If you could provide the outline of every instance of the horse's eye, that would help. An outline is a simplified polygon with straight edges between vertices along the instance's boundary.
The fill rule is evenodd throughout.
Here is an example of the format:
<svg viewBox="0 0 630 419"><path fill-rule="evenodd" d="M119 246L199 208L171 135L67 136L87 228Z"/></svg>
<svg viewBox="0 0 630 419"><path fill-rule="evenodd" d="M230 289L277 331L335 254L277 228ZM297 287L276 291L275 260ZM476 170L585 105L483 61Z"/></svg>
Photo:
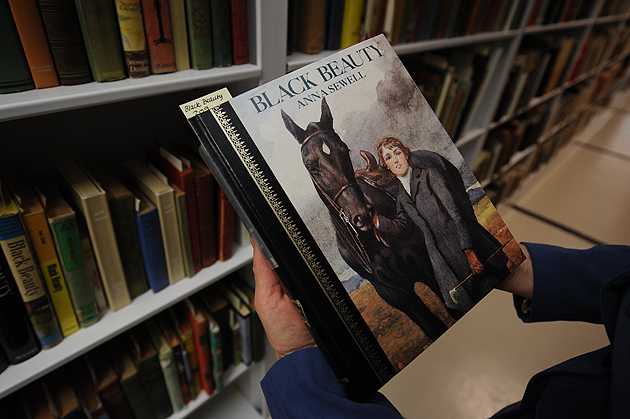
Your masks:
<svg viewBox="0 0 630 419"><path fill-rule="evenodd" d="M329 147L326 143L322 143L322 152L325 154L330 155L331 151Z"/></svg>

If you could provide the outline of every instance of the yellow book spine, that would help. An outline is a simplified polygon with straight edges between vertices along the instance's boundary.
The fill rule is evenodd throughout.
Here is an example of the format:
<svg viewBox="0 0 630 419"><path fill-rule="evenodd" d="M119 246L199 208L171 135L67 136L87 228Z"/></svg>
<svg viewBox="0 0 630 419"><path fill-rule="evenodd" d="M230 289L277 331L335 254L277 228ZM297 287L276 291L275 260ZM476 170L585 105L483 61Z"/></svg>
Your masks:
<svg viewBox="0 0 630 419"><path fill-rule="evenodd" d="M43 212L24 215L23 222L27 235L31 242L36 257L39 262L41 272L50 296L63 336L65 337L75 332L80 328L77 320L63 273L55 248L54 242L45 216Z"/></svg>
<svg viewBox="0 0 630 419"><path fill-rule="evenodd" d="M341 40L340 50L355 44L359 41L363 8L363 0L346 0L345 3L342 25Z"/></svg>

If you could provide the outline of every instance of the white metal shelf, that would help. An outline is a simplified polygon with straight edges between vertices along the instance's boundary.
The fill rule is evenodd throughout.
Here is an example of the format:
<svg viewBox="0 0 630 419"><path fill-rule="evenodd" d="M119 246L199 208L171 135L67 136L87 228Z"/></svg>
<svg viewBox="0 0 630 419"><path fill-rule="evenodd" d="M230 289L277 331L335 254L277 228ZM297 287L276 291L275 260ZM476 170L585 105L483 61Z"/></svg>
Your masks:
<svg viewBox="0 0 630 419"><path fill-rule="evenodd" d="M115 312L107 310L103 313L102 317L97 323L82 329L65 338L55 347L43 350L32 358L19 364L12 365L0 374L0 398L43 376L47 373L66 363L162 311L172 305L251 262L252 258L252 247L242 247L235 245L234 254L228 261L216 263L200 272L192 278L185 278L154 294L151 290L133 299L131 304Z"/></svg>
<svg viewBox="0 0 630 419"><path fill-rule="evenodd" d="M94 82L71 86L61 86L44 89L35 89L24 92L0 95L0 122L14 119L30 117L45 114L97 105L198 88L260 78L262 71L260 66L251 64L216 68L205 70L188 70L133 79L126 79L109 82Z"/></svg>

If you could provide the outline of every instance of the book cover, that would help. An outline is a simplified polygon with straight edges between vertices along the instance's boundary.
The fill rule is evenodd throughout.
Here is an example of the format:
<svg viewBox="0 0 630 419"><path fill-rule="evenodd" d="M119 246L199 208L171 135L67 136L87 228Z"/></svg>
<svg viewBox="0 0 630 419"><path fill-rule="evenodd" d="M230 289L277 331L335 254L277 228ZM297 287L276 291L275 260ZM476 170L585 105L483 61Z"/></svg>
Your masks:
<svg viewBox="0 0 630 419"><path fill-rule="evenodd" d="M50 49L36 0L9 0L9 3L13 17L23 48L35 86L38 89L59 86L59 81Z"/></svg>
<svg viewBox="0 0 630 419"><path fill-rule="evenodd" d="M49 297L35 257L20 218L20 209L11 195L6 185L0 185L0 245L19 291L36 334L41 344L44 349L53 347L63 340L63 336L58 325L54 309Z"/></svg>
<svg viewBox="0 0 630 419"><path fill-rule="evenodd" d="M114 367L115 371L119 378L119 382L134 418L144 418L151 419L154 417L146 394L139 376L138 371L126 348L124 340L124 336L118 336L105 343L105 347ZM121 417L125 417L125 413L121 413Z"/></svg>
<svg viewBox="0 0 630 419"><path fill-rule="evenodd" d="M90 82L93 80L76 10L74 0L37 0L41 17L59 79L60 85L73 85Z"/></svg>
<svg viewBox="0 0 630 419"><path fill-rule="evenodd" d="M351 398L362 399L382 386L466 313L519 264L524 256L508 229L385 37L381 34L231 99L227 89L205 96L205 110L200 99L180 106L201 142L201 152L243 220L254 229L252 235L274 268L309 325L315 340ZM425 169L437 176L452 205L441 207L432 182L420 175ZM407 193L405 175L412 175Z"/></svg>
<svg viewBox="0 0 630 419"><path fill-rule="evenodd" d="M250 62L249 57L249 24L247 0L231 0L231 27L232 49L232 61L234 65L246 64Z"/></svg>
<svg viewBox="0 0 630 419"><path fill-rule="evenodd" d="M298 2L299 11L297 15L298 19L297 24L299 28L297 44L297 50L307 54L318 54L323 50L324 44L326 13L326 0L309 0Z"/></svg>
<svg viewBox="0 0 630 419"><path fill-rule="evenodd" d="M144 324L149 334L158 354L159 363L161 368L171 405L175 412L182 410L185 406L184 400L179 379L175 357L172 347L166 339L162 330L155 318L151 318L144 322Z"/></svg>
<svg viewBox="0 0 630 419"><path fill-rule="evenodd" d="M170 284L175 283L185 277L184 267L179 235L179 229L177 218L175 203L175 198L173 189L165 183L153 173L142 159L136 158L123 162L125 168L130 176L130 180L140 191L146 195L157 208L159 217Z"/></svg>
<svg viewBox="0 0 630 419"><path fill-rule="evenodd" d="M76 317L64 273L62 268L44 209L34 191L23 177L16 174L4 176L4 180L8 182L11 190L21 210L21 216L24 228L31 243L43 277L63 335L65 337L79 330L79 324Z"/></svg>
<svg viewBox="0 0 630 419"><path fill-rule="evenodd" d="M135 220L134 208L135 204L135 197L126 185L106 166L101 161L89 166L87 170L89 174L101 188L105 191L120 256L131 299L146 292L149 288L147 281Z"/></svg>
<svg viewBox="0 0 630 419"><path fill-rule="evenodd" d="M171 27L173 39L173 43L175 58L175 63L177 71L187 70L191 68L190 64L186 15L185 0L169 0L169 4Z"/></svg>
<svg viewBox="0 0 630 419"><path fill-rule="evenodd" d="M214 382L211 355L210 355L208 322L202 310L202 306L194 295L182 301L179 305L192 329L199 370L199 376L202 388L209 396L213 393L216 387Z"/></svg>
<svg viewBox="0 0 630 419"><path fill-rule="evenodd" d="M363 0L345 0L340 41L340 48L343 49L352 45L359 41L363 8Z"/></svg>
<svg viewBox="0 0 630 419"><path fill-rule="evenodd" d="M202 268L199 225L198 221L196 191L195 188L195 176L190 161L178 155L159 145L149 145L145 147L145 153L147 160L152 164L172 182L184 192L186 196L186 204L190 239L192 250L193 262L195 272L199 272Z"/></svg>
<svg viewBox="0 0 630 419"><path fill-rule="evenodd" d="M140 0L115 0L116 11L118 20L118 26L122 43L127 73L130 78L140 78L150 75L150 70L149 59L142 15L142 8Z"/></svg>
<svg viewBox="0 0 630 419"><path fill-rule="evenodd" d="M207 69L213 67L212 41L212 36L210 20L210 2L203 0L186 0L187 25L188 33L190 55L191 67L198 70Z"/></svg>
<svg viewBox="0 0 630 419"><path fill-rule="evenodd" d="M105 346L101 345L86 353L83 359L91 377L95 389L107 411L113 418L133 418L130 405L123 391L119 378Z"/></svg>
<svg viewBox="0 0 630 419"><path fill-rule="evenodd" d="M224 67L232 65L232 44L231 33L230 0L214 0L210 2L210 14L211 20L212 42L213 64L216 67Z"/></svg>
<svg viewBox="0 0 630 419"><path fill-rule="evenodd" d="M173 189L174 193L179 235L180 243L181 247L184 270L186 277L191 278L195 275L195 271L192 253L187 208L187 194L179 188L176 184L169 182L169 186Z"/></svg>
<svg viewBox="0 0 630 419"><path fill-rule="evenodd" d="M188 404L191 400L190 389L190 385L188 379L186 367L187 359L186 361L187 353L185 346L177 332L174 324L168 311L165 311L158 314L156 318L161 330L173 353L180 389L183 399L184 404Z"/></svg>
<svg viewBox="0 0 630 419"><path fill-rule="evenodd" d="M199 366L195 346L193 329L187 319L186 313L180 302L166 312L172 323L183 345L183 357L186 377L189 384L189 393L191 400L194 400L201 391L201 379L199 375Z"/></svg>
<svg viewBox="0 0 630 419"><path fill-rule="evenodd" d="M116 10L113 2L107 1L96 2L89 0L75 0L76 8L93 79L98 82L119 80L126 77L120 34L118 27Z"/></svg>
<svg viewBox="0 0 630 419"><path fill-rule="evenodd" d="M35 88L29 67L9 5L8 0L0 0L0 93L11 93L31 90Z"/></svg>
<svg viewBox="0 0 630 419"><path fill-rule="evenodd" d="M152 74L159 74L177 71L176 66L170 15L169 0L141 0L142 4L142 12L149 55L150 68Z"/></svg>
<svg viewBox="0 0 630 419"><path fill-rule="evenodd" d="M217 393L222 392L225 386L224 379L224 370L222 352L222 342L220 325L208 311L203 295L199 293L197 296L201 303L201 308L208 323L208 327L209 349L211 360L215 389Z"/></svg>
<svg viewBox="0 0 630 419"><path fill-rule="evenodd" d="M341 36L343 13L345 0L328 0L326 3L325 26L324 43L324 49L331 50L335 50L339 49Z"/></svg>
<svg viewBox="0 0 630 419"><path fill-rule="evenodd" d="M16 364L29 359L41 351L41 346L32 326L31 322L12 274L3 252L0 253L0 344L10 364Z"/></svg>
<svg viewBox="0 0 630 419"><path fill-rule="evenodd" d="M216 200L217 208L217 257L219 261L226 261L230 259L233 253L233 249L235 222L235 212L229 200L222 189L218 187Z"/></svg>
<svg viewBox="0 0 630 419"><path fill-rule="evenodd" d="M158 292L169 285L168 273L165 252L158 211L154 204L139 190L132 189L135 196L135 204L134 211L136 222L137 231L140 243L141 251L148 283L153 292Z"/></svg>
<svg viewBox="0 0 630 419"><path fill-rule="evenodd" d="M108 206L106 192L98 185L94 181L74 159L68 156L63 156L54 161L55 167L60 176L60 182L62 191L74 207L80 211L85 220L98 268L110 310L115 311L130 304L131 300L122 263L120 256L113 224Z"/></svg>
<svg viewBox="0 0 630 419"><path fill-rule="evenodd" d="M138 371L138 373L154 416L157 419L163 419L169 416L173 413L173 408L171 405L165 381L160 364L158 353L155 348L148 333L142 324L131 329L125 336L127 340L127 349Z"/></svg>

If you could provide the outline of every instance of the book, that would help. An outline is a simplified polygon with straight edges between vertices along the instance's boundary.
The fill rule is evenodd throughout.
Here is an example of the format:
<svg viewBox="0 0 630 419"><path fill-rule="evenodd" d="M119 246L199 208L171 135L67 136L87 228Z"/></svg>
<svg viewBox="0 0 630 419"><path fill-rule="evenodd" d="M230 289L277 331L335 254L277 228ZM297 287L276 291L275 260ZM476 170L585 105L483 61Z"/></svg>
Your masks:
<svg viewBox="0 0 630 419"><path fill-rule="evenodd" d="M9 5L7 0L0 0L0 94L5 93L11 93L31 90L35 88L29 67Z"/></svg>
<svg viewBox="0 0 630 419"><path fill-rule="evenodd" d="M130 304L131 300L119 251L105 191L98 185L94 181L71 156L63 156L54 161L55 167L60 176L61 189L68 199L83 215L91 241L100 276L110 309L116 311Z"/></svg>
<svg viewBox="0 0 630 419"><path fill-rule="evenodd" d="M149 145L145 147L145 153L147 160L151 163L167 177L171 183L172 182L184 192L186 197L186 204L190 238L194 268L194 272L199 272L202 267L200 237L197 208L197 203L195 185L195 176L188 160L178 156L164 147L157 145Z"/></svg>
<svg viewBox="0 0 630 419"><path fill-rule="evenodd" d="M335 50L339 49L341 37L342 24L344 5L345 0L327 0L326 5L324 44L324 49L329 50Z"/></svg>
<svg viewBox="0 0 630 419"><path fill-rule="evenodd" d="M106 410L112 417L121 418L133 418L130 404L123 391L118 374L111 359L106 347L102 345L93 349L84 355L83 360L91 378L92 383Z"/></svg>
<svg viewBox="0 0 630 419"><path fill-rule="evenodd" d="M230 259L233 253L233 249L235 222L235 212L229 200L221 188L216 188L217 192L216 202L217 212L217 257L219 261L225 261Z"/></svg>
<svg viewBox="0 0 630 419"><path fill-rule="evenodd" d="M191 67L198 70L207 69L213 67L212 41L212 37L210 21L210 2L203 0L186 0L187 23Z"/></svg>
<svg viewBox="0 0 630 419"><path fill-rule="evenodd" d="M169 278L169 283L173 284L185 277L183 259L179 236L179 230L176 211L174 192L172 188L165 183L153 173L142 159L135 158L123 162L125 168L130 176L130 180L140 191L146 195L157 208L159 217Z"/></svg>
<svg viewBox="0 0 630 419"><path fill-rule="evenodd" d="M89 166L87 170L89 174L100 187L105 191L120 256L130 296L132 299L144 293L149 289L142 257L139 238L137 234L134 211L135 203L135 197L126 185L102 162L98 162Z"/></svg>
<svg viewBox="0 0 630 419"><path fill-rule="evenodd" d="M231 23L232 55L232 64L237 65L246 64L250 62L249 57L249 27L248 8L246 0L231 0Z"/></svg>
<svg viewBox="0 0 630 419"><path fill-rule="evenodd" d="M228 301L219 291L215 286L204 288L199 294L203 300L203 304L209 313L218 324L220 328L222 361L223 367L226 369L237 363L235 354L233 330L235 320L235 316L231 307ZM240 346L238 350L240 353Z"/></svg>
<svg viewBox="0 0 630 419"><path fill-rule="evenodd" d="M19 390L19 394L20 402L27 418L46 419L58 419L58 415L56 413L56 408L52 406L46 394L42 380L36 380Z"/></svg>
<svg viewBox="0 0 630 419"><path fill-rule="evenodd" d="M265 343L266 341L265 332L260 319L256 311L254 303L254 289L239 276L234 274L229 276L224 280L227 284L249 308L251 315L251 331L252 361L257 362L263 359L265 350Z"/></svg>
<svg viewBox="0 0 630 419"><path fill-rule="evenodd" d="M108 419L109 416L97 392L83 357L74 360L67 364L64 368L76 392L79 399L82 403L88 413L91 419Z"/></svg>
<svg viewBox="0 0 630 419"><path fill-rule="evenodd" d="M268 259L311 330L317 344L350 397L361 401L380 388L466 313L524 259L519 246L383 34L378 35L233 98L226 88L180 106L200 142L200 152L245 224L252 228L252 237ZM429 210L424 205L437 198L416 182L410 195L394 173L376 164L375 154L383 153L408 155L408 167L416 177L422 164L441 172L452 197L458 196L459 209L468 214L457 231L474 236L473 243L447 257L444 250L453 244L453 233L440 231L443 222L417 223L408 218ZM397 261L410 257L407 263L396 264L397 295L386 294L381 288L391 286L390 270L395 268L382 258L394 251ZM447 216L446 210L436 210L428 219ZM380 152L376 150L380 139L385 139ZM403 164L391 168L402 174ZM476 267L474 252L483 265ZM391 330L407 331L394 337ZM407 205L406 196L416 196ZM383 183L382 175L391 181Z"/></svg>
<svg viewBox="0 0 630 419"><path fill-rule="evenodd" d="M6 185L0 184L0 245L19 291L36 334L42 347L45 349L53 347L63 340L63 336L59 328L53 306L50 300L34 254L20 218L20 209L11 195Z"/></svg>
<svg viewBox="0 0 630 419"><path fill-rule="evenodd" d="M175 412L181 411L185 405L175 359L175 355L172 348L166 339L162 330L155 318L151 318L144 322L146 328L158 354L159 363L161 368L171 405Z"/></svg>
<svg viewBox="0 0 630 419"><path fill-rule="evenodd" d="M183 346L183 357L186 379L187 377L189 395L191 400L194 400L201 391L201 379L199 375L199 366L195 347L195 343L193 330L187 319L186 313L180 302L166 312Z"/></svg>
<svg viewBox="0 0 630 419"><path fill-rule="evenodd" d="M209 350L210 354L213 374L213 379L216 393L221 393L224 389L224 371L222 351L222 342L220 325L208 311L206 303L202 294L198 293L197 295L201 304L201 309L208 323Z"/></svg>
<svg viewBox="0 0 630 419"><path fill-rule="evenodd" d="M195 275L195 269L193 259L188 218L187 205L187 194L183 191L175 184L169 182L169 186L173 189L174 193L176 211L177 217L179 237L185 274L186 277L191 278Z"/></svg>
<svg viewBox="0 0 630 419"><path fill-rule="evenodd" d="M175 326L167 310L158 314L156 318L162 332L173 353L180 390L183 398L183 402L186 406L191 401L190 386L186 368L187 358L186 360L187 354L186 348L175 328Z"/></svg>
<svg viewBox="0 0 630 419"><path fill-rule="evenodd" d="M187 70L191 68L190 64L189 53L186 15L185 0L169 0L170 19L173 38L173 44L175 56L175 63L177 71Z"/></svg>
<svg viewBox="0 0 630 419"><path fill-rule="evenodd" d="M89 82L93 80L77 14L75 7L74 0L37 0L41 17L59 80L61 85L75 85Z"/></svg>
<svg viewBox="0 0 630 419"><path fill-rule="evenodd" d="M81 214L75 212L81 247L83 252L85 269L92 284L92 289L97 305L98 310L101 311L105 310L108 306L105 292L96 260L91 240L89 234L85 219Z"/></svg>
<svg viewBox="0 0 630 419"><path fill-rule="evenodd" d="M62 419L89 419L84 410L82 402L78 397L70 381L65 368L59 368L45 375L42 380L42 384L54 417Z"/></svg>
<svg viewBox="0 0 630 419"><path fill-rule="evenodd" d="M202 310L202 306L194 295L179 302L179 310L182 310L192 330L199 371L199 377L202 389L209 395L213 394L215 387L209 343L209 333L208 322Z"/></svg>
<svg viewBox="0 0 630 419"><path fill-rule="evenodd" d="M153 418L153 413L138 373L138 371L129 353L126 348L123 335L114 338L105 343L105 347L114 367L115 372L118 376L119 382L134 418ZM123 413L120 417L124 417Z"/></svg>
<svg viewBox="0 0 630 419"><path fill-rule="evenodd" d="M133 327L126 335L127 349L135 365L155 419L163 419L169 416L173 413L173 408L170 401L165 381L160 364L158 353L155 348L149 335L143 324Z"/></svg>
<svg viewBox="0 0 630 419"><path fill-rule="evenodd" d="M8 264L3 252L0 253L0 344L9 363L16 364L29 359L41 351L41 346L32 326L31 322Z"/></svg>
<svg viewBox="0 0 630 419"><path fill-rule="evenodd" d="M142 12L149 55L150 70L152 74L159 74L173 72L177 70L176 66L170 15L169 0L141 0L142 6Z"/></svg>
<svg viewBox="0 0 630 419"><path fill-rule="evenodd" d="M38 89L59 86L59 81L50 49L37 4L36 0L8 0L11 11L23 48L35 86Z"/></svg>
<svg viewBox="0 0 630 419"><path fill-rule="evenodd" d="M120 34L118 27L116 10L113 2L96 2L89 0L75 0L76 8L93 79L98 82L103 82L124 79L126 76Z"/></svg>
<svg viewBox="0 0 630 419"><path fill-rule="evenodd" d="M248 365L252 363L253 358L252 351L252 316L250 308L245 302L233 289L229 287L226 281L220 281L215 285L217 289L227 300L230 304L234 315L232 320L238 322L239 338L238 338L240 346L237 352L240 353L240 358L242 362Z"/></svg>
<svg viewBox="0 0 630 419"><path fill-rule="evenodd" d="M363 8L363 0L345 0L342 24L340 44L339 47L342 49L349 47L359 41Z"/></svg>
<svg viewBox="0 0 630 419"><path fill-rule="evenodd" d="M79 324L75 314L66 279L62 268L44 209L34 191L23 177L16 173L12 175L6 175L3 180L8 181L11 190L21 210L21 217L24 228L31 243L43 277L63 335L65 337L79 330Z"/></svg>
<svg viewBox="0 0 630 419"><path fill-rule="evenodd" d="M297 46L298 51L308 54L318 54L323 50L324 44L326 9L326 0L307 0L298 3L299 10L298 15L298 22L299 32Z"/></svg>
<svg viewBox="0 0 630 419"><path fill-rule="evenodd" d="M139 190L132 189L134 193L135 199L134 213L136 222L136 226L140 244L145 271L148 283L153 292L158 292L169 285L168 271L167 269L165 252L158 211L154 204Z"/></svg>
<svg viewBox="0 0 630 419"><path fill-rule="evenodd" d="M216 67L224 67L232 65L232 50L230 6L231 0L214 0L210 2L211 29L212 33L212 42L213 64Z"/></svg>
<svg viewBox="0 0 630 419"><path fill-rule="evenodd" d="M130 78L140 78L150 75L150 70L149 59L142 15L142 8L140 0L126 1L128 0L115 0L116 11L118 20L118 26L122 43L127 73Z"/></svg>

